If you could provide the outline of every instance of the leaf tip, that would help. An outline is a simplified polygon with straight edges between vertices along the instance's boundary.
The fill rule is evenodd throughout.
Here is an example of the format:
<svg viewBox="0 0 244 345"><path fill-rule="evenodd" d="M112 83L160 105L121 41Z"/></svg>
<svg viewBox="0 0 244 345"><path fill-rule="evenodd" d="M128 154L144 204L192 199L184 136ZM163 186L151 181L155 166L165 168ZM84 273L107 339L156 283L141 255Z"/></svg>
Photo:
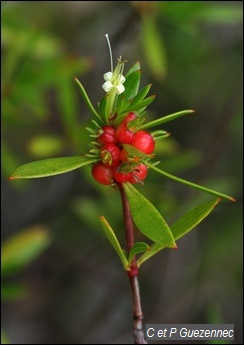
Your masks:
<svg viewBox="0 0 244 345"><path fill-rule="evenodd" d="M235 202L236 202L238 201L234 198L230 196L226 196L224 197L230 201ZM222 200L222 198L218 198L221 199L218 201Z"/></svg>
<svg viewBox="0 0 244 345"><path fill-rule="evenodd" d="M12 175L6 179L10 181L15 179L14 175Z"/></svg>
<svg viewBox="0 0 244 345"><path fill-rule="evenodd" d="M173 247L171 248L174 249L178 249L178 247L176 243L175 243Z"/></svg>

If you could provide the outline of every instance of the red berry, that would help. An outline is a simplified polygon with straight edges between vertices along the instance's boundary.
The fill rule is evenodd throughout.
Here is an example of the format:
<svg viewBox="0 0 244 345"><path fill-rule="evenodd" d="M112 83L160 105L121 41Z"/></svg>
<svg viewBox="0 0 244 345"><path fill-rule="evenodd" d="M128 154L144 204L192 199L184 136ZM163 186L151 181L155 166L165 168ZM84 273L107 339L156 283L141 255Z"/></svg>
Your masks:
<svg viewBox="0 0 244 345"><path fill-rule="evenodd" d="M112 181L113 176L112 172L112 168L106 166L101 162L99 162L94 165L92 169L92 175L95 180L99 183L105 185L110 185Z"/></svg>
<svg viewBox="0 0 244 345"><path fill-rule="evenodd" d="M135 129L130 128L129 129L127 124L137 118L137 115L133 112L129 112L125 118L118 127L116 131L116 137L118 141L119 142L125 144L129 144L132 140L134 136L134 133Z"/></svg>
<svg viewBox="0 0 244 345"><path fill-rule="evenodd" d="M155 143L153 138L150 133L147 132L143 130L139 130L139 131L135 133L133 139L130 144L140 150L147 154L151 154L154 150L155 146Z"/></svg>
<svg viewBox="0 0 244 345"><path fill-rule="evenodd" d="M129 182L133 184L138 183L139 183L145 179L147 175L147 166L144 164L140 163L137 167L135 167L134 171L130 173Z"/></svg>
<svg viewBox="0 0 244 345"><path fill-rule="evenodd" d="M120 151L119 147L114 144L106 144L101 148L100 155L102 162L107 166L113 167L118 165L120 161Z"/></svg>
<svg viewBox="0 0 244 345"><path fill-rule="evenodd" d="M124 122L126 122L127 123L132 121L137 118L137 116L134 112L130 112L125 118L123 121Z"/></svg>
<svg viewBox="0 0 244 345"><path fill-rule="evenodd" d="M112 170L114 180L115 180L120 183L123 183L128 181L130 176L130 173L124 173L119 170L119 167L114 167Z"/></svg>
<svg viewBox="0 0 244 345"><path fill-rule="evenodd" d="M130 144L134 136L134 132L129 129L127 129L127 124L126 122L122 122L118 127L116 131L116 137L118 141L118 142L126 144Z"/></svg>
<svg viewBox="0 0 244 345"><path fill-rule="evenodd" d="M102 143L103 144L108 144L110 143L115 144L117 142L116 135L116 131L113 127L109 126L104 126L103 128L102 126L103 133L98 137L98 141Z"/></svg>

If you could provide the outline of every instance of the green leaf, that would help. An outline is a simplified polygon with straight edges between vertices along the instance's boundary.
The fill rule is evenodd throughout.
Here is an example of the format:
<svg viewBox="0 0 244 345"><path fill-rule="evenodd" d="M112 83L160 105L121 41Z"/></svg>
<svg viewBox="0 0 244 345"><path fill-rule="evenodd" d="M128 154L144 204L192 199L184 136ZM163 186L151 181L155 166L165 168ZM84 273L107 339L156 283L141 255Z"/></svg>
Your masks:
<svg viewBox="0 0 244 345"><path fill-rule="evenodd" d="M107 123L108 113L108 95L110 94L106 94L101 100L99 104L99 108L102 118L103 119L105 123Z"/></svg>
<svg viewBox="0 0 244 345"><path fill-rule="evenodd" d="M152 85L153 84L150 84L146 86L141 89L136 96L132 99L131 106L134 105L135 105L140 102L145 98L149 91Z"/></svg>
<svg viewBox="0 0 244 345"><path fill-rule="evenodd" d="M126 108L123 109L124 112L137 111L141 109L141 108L145 108L146 107L154 101L155 97L155 95L151 95L153 96L150 96L138 103L134 105L130 105Z"/></svg>
<svg viewBox="0 0 244 345"><path fill-rule="evenodd" d="M135 63L128 71L125 76L127 78L132 72L137 71L141 69L140 63L139 61Z"/></svg>
<svg viewBox="0 0 244 345"><path fill-rule="evenodd" d="M117 95L116 106L115 112L118 114L120 114L120 113L123 109L124 108L124 104L125 102L123 93L119 94L121 95ZM128 100L127 102L129 103Z"/></svg>
<svg viewBox="0 0 244 345"><path fill-rule="evenodd" d="M24 267L31 262L37 257L47 248L51 241L50 236L46 228L40 225L37 225L20 232L9 239L3 243L1 252L2 262L1 271L2 269L2 274L12 273Z"/></svg>
<svg viewBox="0 0 244 345"><path fill-rule="evenodd" d="M184 215L180 218L171 226L171 230L175 240L177 240L185 235L200 223L204 218L208 216L210 212L214 209L219 202L220 202L221 198L216 198L195 208ZM138 268L144 262L157 253L166 247L158 244L159 243L154 243L151 247L150 252L144 253L137 261Z"/></svg>
<svg viewBox="0 0 244 345"><path fill-rule="evenodd" d="M123 147L127 152L133 156L137 157L138 158L153 158L154 156L154 154L147 154L144 152L131 145L127 144L123 144Z"/></svg>
<svg viewBox="0 0 244 345"><path fill-rule="evenodd" d="M136 225L141 232L150 239L157 243L171 248L176 246L173 236L169 227L166 222L154 206L128 182L123 184L130 206L132 217Z"/></svg>
<svg viewBox="0 0 244 345"><path fill-rule="evenodd" d="M140 129L145 129L157 126L173 120L174 120L179 117L183 116L187 114L194 113L195 111L196 110L185 110L174 113L157 119L147 123L140 126Z"/></svg>
<svg viewBox="0 0 244 345"><path fill-rule="evenodd" d="M77 78L74 78L81 92L83 98L86 104L93 114L101 121L101 117L100 116L95 109L92 104L83 86Z"/></svg>
<svg viewBox="0 0 244 345"><path fill-rule="evenodd" d="M100 221L103 231L104 229L105 234L115 250L119 257L123 265L125 270L130 270L129 266L128 261L124 253L116 236L113 230L107 220L102 216L100 216Z"/></svg>
<svg viewBox="0 0 244 345"><path fill-rule="evenodd" d="M184 215L174 223L171 227L171 229L175 239L177 240L186 234L202 221L217 205L221 200L221 198L216 198L199 206L195 208L191 211Z"/></svg>
<svg viewBox="0 0 244 345"><path fill-rule="evenodd" d="M132 99L137 94L140 82L141 72L140 70L136 70L129 74L124 83L125 90L123 94L126 101L127 100Z"/></svg>
<svg viewBox="0 0 244 345"><path fill-rule="evenodd" d="M196 184L186 180L184 180L168 173L160 169L149 163L147 165L154 170L163 175L173 180L189 186L202 191L210 194L216 196L224 198L233 202L237 201L232 197L227 195L213 190L207 188Z"/></svg>
<svg viewBox="0 0 244 345"><path fill-rule="evenodd" d="M57 175L59 174L66 173L79 168L85 165L93 163L99 160L96 158L90 158L83 156L71 156L73 157L50 158L51 159L41 160L25 164L16 169L14 173L9 177L9 180L21 179L38 178Z"/></svg>
<svg viewBox="0 0 244 345"><path fill-rule="evenodd" d="M164 139L168 137L169 135L170 137L170 133L163 130L157 130L152 132L151 133L152 137L153 136L154 141Z"/></svg>
<svg viewBox="0 0 244 345"><path fill-rule="evenodd" d="M118 95L115 112L117 115L114 121L114 123L115 127L119 126L122 121L123 121L127 114L124 109L125 109L129 106L130 102L129 100L125 101L123 94L119 94L121 95Z"/></svg>
<svg viewBox="0 0 244 345"><path fill-rule="evenodd" d="M128 260L129 265L131 265L131 263L133 259L136 254L148 251L150 251L150 249L151 249L149 245L143 242L138 242L134 244L129 253Z"/></svg>

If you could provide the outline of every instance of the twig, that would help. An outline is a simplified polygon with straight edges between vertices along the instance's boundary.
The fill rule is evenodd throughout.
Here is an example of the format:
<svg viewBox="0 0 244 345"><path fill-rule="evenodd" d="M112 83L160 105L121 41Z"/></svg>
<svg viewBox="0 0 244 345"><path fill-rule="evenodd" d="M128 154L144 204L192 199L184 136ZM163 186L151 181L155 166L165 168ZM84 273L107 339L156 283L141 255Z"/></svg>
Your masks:
<svg viewBox="0 0 244 345"><path fill-rule="evenodd" d="M127 272L130 282L132 297L133 309L133 313L134 325L133 323L134 340L135 344L147 344L144 333L143 324L143 315L141 305L140 291L139 287L138 276L138 269L135 256L131 264L131 270ZM123 211L125 227L126 241L128 253L134 245L134 226L130 210L130 206L123 187L122 184L118 184L121 195Z"/></svg>

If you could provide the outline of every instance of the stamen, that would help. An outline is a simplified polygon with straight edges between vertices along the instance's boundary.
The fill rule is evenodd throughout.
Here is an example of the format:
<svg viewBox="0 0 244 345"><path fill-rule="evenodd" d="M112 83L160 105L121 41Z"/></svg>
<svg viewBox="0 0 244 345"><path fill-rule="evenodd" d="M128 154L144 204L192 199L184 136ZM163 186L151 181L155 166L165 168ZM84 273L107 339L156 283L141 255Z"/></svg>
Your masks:
<svg viewBox="0 0 244 345"><path fill-rule="evenodd" d="M105 34L106 39L108 44L109 51L111 63L111 71L113 74L113 64L112 51L109 39L109 35L107 34Z"/></svg>

